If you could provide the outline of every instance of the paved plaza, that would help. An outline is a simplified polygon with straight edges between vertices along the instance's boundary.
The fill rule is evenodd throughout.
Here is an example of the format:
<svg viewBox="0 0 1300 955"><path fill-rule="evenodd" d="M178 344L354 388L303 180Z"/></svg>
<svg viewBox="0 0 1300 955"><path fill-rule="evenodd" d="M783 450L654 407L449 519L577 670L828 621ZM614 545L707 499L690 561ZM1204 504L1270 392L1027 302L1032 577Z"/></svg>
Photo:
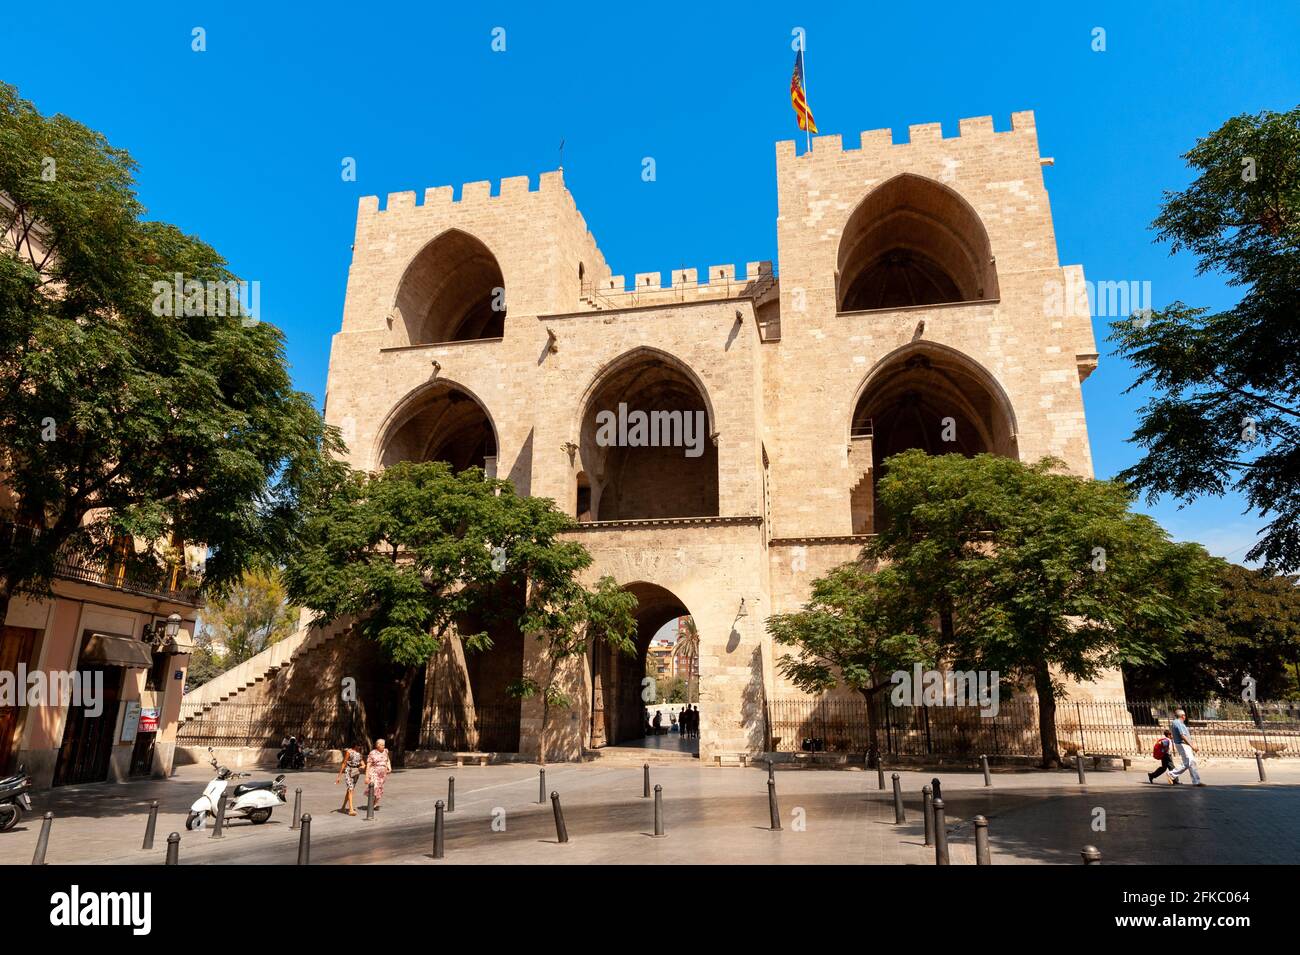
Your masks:
<svg viewBox="0 0 1300 955"><path fill-rule="evenodd" d="M784 829L769 832L766 769L655 765L651 779L663 787L666 838L653 838L653 800L642 798L642 769L634 763L554 764L546 768L547 793L559 791L571 842L558 845L550 802L538 804L538 768L532 763L399 771L389 778L383 807L371 821L338 813L342 792L330 770L291 773L289 797L301 786L304 811L312 813L311 863L480 864L634 863L649 864L934 864L933 850L924 845L920 788L938 774L947 808L952 864L974 864L973 815L988 817L993 864L1079 864L1082 845L1097 845L1106 864L1279 864L1300 860L1300 762L1270 762L1268 783L1260 784L1251 762L1219 760L1205 766L1206 788L1147 783L1144 771L1092 771L1083 787L1073 772L995 772L989 789L978 772L901 770L908 823L895 826L892 795L878 790L874 771L778 768L775 775ZM171 779L63 788L37 795L38 812L0 839L0 864L27 864L33 856L43 810L54 812L48 863L160 864L169 832L181 831L181 864L293 864L299 835L290 829L290 806L278 811L267 825L232 822L221 839L182 829L187 808L211 776L203 769L188 766ZM450 776L456 777L455 811L447 815L445 860L431 859L435 799L445 799ZM152 799L161 804L154 850L139 849ZM1097 808L1105 811L1105 831L1093 831Z"/></svg>

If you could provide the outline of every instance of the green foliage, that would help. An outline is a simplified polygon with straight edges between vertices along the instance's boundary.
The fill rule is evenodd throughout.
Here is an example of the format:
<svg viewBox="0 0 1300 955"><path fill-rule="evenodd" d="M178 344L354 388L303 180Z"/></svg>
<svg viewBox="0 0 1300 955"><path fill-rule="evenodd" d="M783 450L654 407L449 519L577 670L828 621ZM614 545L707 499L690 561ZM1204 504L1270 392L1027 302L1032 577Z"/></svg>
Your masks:
<svg viewBox="0 0 1300 955"><path fill-rule="evenodd" d="M336 432L326 428L310 397L291 388L281 333L268 323L245 322L242 315L166 316L155 314L153 282L173 282L175 273L199 281L235 279L216 250L170 225L146 220L135 192L133 160L99 134L66 117L43 117L10 86L0 84L0 309L0 466L17 502L5 518L43 530L30 546L0 552L0 606L17 590L45 591L59 554L67 549L102 554L124 533L152 545L143 557L161 565L160 545L175 538L209 544L204 586L218 593L260 556L282 554L289 546L295 508L306 486L332 468L329 455L342 449Z"/></svg>
<svg viewBox="0 0 1300 955"><path fill-rule="evenodd" d="M784 654L777 660L780 672L806 693L820 694L841 684L868 695L888 687L888 674L920 662L927 665L934 661L938 641L923 606L913 601L894 567L871 572L860 564L845 564L814 581L809 601L797 612L771 615L766 627L777 643L798 648L798 655Z"/></svg>
<svg viewBox="0 0 1300 955"><path fill-rule="evenodd" d="M240 582L221 598L208 603L203 613L201 637L210 648L214 643L225 648L218 656L223 671L248 659L294 632L298 616L297 608L289 605L284 585L277 570L259 568L245 572Z"/></svg>
<svg viewBox="0 0 1300 955"><path fill-rule="evenodd" d="M773 615L767 627L777 641L801 650L778 660L781 671L801 688L816 694L842 683L869 696L885 687L888 673L937 660L952 666L998 671L1000 678L1032 682L1039 697L1044 763L1057 764L1054 711L1060 676L1089 681L1106 668L1139 661L1159 661L1197 611L1213 605L1215 561L1196 544L1173 544L1151 518L1130 512L1131 495L1121 484L1087 480L1057 471L1058 462L1047 460L1031 465L998 456L931 455L912 449L891 458L875 492L886 517L881 531L864 550L863 563L841 566L814 583L811 601L798 613Z"/></svg>
<svg viewBox="0 0 1300 955"><path fill-rule="evenodd" d="M1218 577L1222 595L1213 611L1200 613L1193 617L1160 666L1139 665L1125 668L1126 689L1131 697L1184 699L1239 698L1246 675L1255 679L1257 700L1290 699L1300 695L1300 589L1294 576L1274 575L1265 570L1253 570L1233 564L1223 564Z"/></svg>
<svg viewBox="0 0 1300 955"><path fill-rule="evenodd" d="M1131 493L1115 482L1089 480L1057 471L1058 463L1047 459L1031 465L998 456L932 456L912 450L890 459L888 475L878 484L878 494L890 517L886 528L867 548L872 557L888 561L917 597L939 614L951 613L954 622L946 638L960 661L1000 671L1005 677L1041 677L1049 666L1077 681L1095 678L1102 669L1140 660L1157 660L1198 608L1213 605L1215 561L1197 544L1174 544L1151 518L1130 511Z"/></svg>
<svg viewBox="0 0 1300 955"><path fill-rule="evenodd" d="M198 644L190 657L190 662L186 671L185 686L185 691L188 692L200 687L225 671L222 657L213 651L208 641L200 637Z"/></svg>
<svg viewBox="0 0 1300 955"><path fill-rule="evenodd" d="M472 618L504 620L545 640L553 664L586 651L587 639L598 637L621 649L632 648L635 599L606 577L589 591L577 579L592 559L580 544L558 538L573 523L547 499L520 497L509 482L487 479L477 467L456 473L444 462L400 463L374 475L353 474L320 496L306 512L296 552L287 563L284 575L290 598L318 612L324 623L354 615L361 633L378 643L393 662L405 666L422 665L438 652L450 627ZM486 632L460 634L470 651L491 646ZM515 687L516 696L530 696L549 688L524 680ZM502 570L493 565L497 554L505 556Z"/></svg>
<svg viewBox="0 0 1300 955"><path fill-rule="evenodd" d="M1113 322L1111 338L1119 354L1134 363L1140 373L1132 388L1149 387L1151 392L1132 440L1146 451L1143 458L1120 475L1154 500L1165 493L1185 501L1234 489L1244 496L1251 511L1269 519L1264 535L1246 557L1284 571L1300 569L1300 325L1295 318L1300 309L1300 109L1236 116L1198 143L1184 158L1198 176L1183 192L1166 192L1163 210L1152 226L1175 253L1186 250L1197 258L1198 274L1216 270L1244 291L1237 306L1215 313L1177 301L1149 315Z"/></svg>

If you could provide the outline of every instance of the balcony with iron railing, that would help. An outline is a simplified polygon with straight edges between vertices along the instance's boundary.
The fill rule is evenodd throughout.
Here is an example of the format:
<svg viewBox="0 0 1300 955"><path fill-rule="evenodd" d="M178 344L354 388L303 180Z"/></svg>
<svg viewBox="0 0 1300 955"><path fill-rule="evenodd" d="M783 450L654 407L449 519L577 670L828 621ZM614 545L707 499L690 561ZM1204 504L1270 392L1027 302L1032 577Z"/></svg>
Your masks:
<svg viewBox="0 0 1300 955"><path fill-rule="evenodd" d="M200 592L201 576L178 563L157 563L142 555L120 552L109 558L68 547L60 551L55 560L53 575L55 579L87 584L191 606L201 606ZM41 533L40 529L9 523L0 523L0 547L14 549L33 545Z"/></svg>

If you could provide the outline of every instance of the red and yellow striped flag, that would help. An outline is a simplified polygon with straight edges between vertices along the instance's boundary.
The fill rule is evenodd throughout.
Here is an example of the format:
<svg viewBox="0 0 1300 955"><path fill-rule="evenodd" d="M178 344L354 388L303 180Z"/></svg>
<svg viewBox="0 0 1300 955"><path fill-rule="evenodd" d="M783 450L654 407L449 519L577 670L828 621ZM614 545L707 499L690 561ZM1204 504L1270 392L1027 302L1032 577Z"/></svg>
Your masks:
<svg viewBox="0 0 1300 955"><path fill-rule="evenodd" d="M804 75L803 52L801 48L796 53L796 57L791 82L791 102L796 115L799 129L812 133L818 132L812 113L807 102Z"/></svg>

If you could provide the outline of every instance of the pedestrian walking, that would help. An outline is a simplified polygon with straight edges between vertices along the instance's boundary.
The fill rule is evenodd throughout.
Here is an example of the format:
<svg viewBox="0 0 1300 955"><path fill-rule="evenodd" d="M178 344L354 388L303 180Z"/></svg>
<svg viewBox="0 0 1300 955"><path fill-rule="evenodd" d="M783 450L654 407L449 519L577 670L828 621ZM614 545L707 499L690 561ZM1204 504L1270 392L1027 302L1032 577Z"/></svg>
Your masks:
<svg viewBox="0 0 1300 955"><path fill-rule="evenodd" d="M1154 783L1157 776L1163 773L1172 773L1174 769L1172 733L1169 729L1165 729L1161 738L1156 741L1152 752L1153 757L1160 761L1160 765L1148 775L1149 782ZM1179 782L1175 778L1174 783Z"/></svg>
<svg viewBox="0 0 1300 955"><path fill-rule="evenodd" d="M1184 710L1178 709L1170 726L1170 731L1173 744L1182 761L1182 766L1169 772L1170 783L1177 783L1180 775L1185 772L1190 772L1194 786L1205 786L1199 775L1194 746L1191 741L1191 735L1186 723L1186 715Z"/></svg>
<svg viewBox="0 0 1300 955"><path fill-rule="evenodd" d="M357 816L354 803L354 791L356 783L362 772L364 760L360 747L347 747L343 755L338 775L336 777L336 786L341 782L346 782L346 789L343 804L339 810L351 816Z"/></svg>
<svg viewBox="0 0 1300 955"><path fill-rule="evenodd" d="M385 781L392 769L390 755L386 749L386 742L383 738L376 740L375 747L367 756L367 782L374 796L374 808L378 811L383 795Z"/></svg>

